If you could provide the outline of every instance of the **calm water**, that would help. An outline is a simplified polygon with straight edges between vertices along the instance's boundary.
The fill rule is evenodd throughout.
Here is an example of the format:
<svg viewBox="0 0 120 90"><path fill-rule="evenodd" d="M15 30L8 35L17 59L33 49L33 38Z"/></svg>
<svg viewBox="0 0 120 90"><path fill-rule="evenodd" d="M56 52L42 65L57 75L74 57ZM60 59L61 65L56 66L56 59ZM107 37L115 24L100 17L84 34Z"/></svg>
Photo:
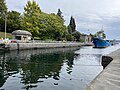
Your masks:
<svg viewBox="0 0 120 90"><path fill-rule="evenodd" d="M68 48L48 49L32 50L18 51L14 51L3 53L5 52L0 52L0 89L7 90L54 90L83 90L87 84L97 76L103 69L103 67L101 65L101 58L102 54L108 54L108 52L111 52L119 48L116 46L112 47L110 47L105 49L95 49L91 47L72 48Z"/></svg>

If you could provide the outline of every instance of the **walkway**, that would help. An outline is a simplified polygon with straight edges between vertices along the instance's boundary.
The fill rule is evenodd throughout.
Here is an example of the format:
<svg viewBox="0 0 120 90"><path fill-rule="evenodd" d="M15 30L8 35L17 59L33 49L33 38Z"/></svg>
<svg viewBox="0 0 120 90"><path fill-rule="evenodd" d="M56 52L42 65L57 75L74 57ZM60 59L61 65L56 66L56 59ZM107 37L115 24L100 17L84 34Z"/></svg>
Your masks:
<svg viewBox="0 0 120 90"><path fill-rule="evenodd" d="M109 56L113 58L113 61L99 74L89 85L86 89L87 90L120 90L120 49L108 55Z"/></svg>

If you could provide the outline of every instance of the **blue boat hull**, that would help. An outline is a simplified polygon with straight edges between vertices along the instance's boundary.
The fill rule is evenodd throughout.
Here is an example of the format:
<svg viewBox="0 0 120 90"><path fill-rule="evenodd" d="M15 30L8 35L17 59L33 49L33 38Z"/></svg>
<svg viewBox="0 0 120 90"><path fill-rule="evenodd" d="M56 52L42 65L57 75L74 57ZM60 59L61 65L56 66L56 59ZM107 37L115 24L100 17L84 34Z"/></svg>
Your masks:
<svg viewBox="0 0 120 90"><path fill-rule="evenodd" d="M109 41L97 38L94 38L93 41L94 47L97 48L104 48L112 45L111 44Z"/></svg>

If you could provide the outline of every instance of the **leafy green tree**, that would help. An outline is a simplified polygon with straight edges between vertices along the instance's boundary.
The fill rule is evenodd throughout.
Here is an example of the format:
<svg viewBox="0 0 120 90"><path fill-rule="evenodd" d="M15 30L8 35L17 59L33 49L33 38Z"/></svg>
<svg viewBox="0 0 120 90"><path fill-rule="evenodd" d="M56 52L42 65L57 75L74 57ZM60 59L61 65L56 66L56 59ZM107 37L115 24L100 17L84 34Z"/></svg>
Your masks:
<svg viewBox="0 0 120 90"><path fill-rule="evenodd" d="M80 34L81 36L80 32L77 31L73 33L74 39L76 41L80 41Z"/></svg>
<svg viewBox="0 0 120 90"><path fill-rule="evenodd" d="M67 30L68 28L68 33L71 34L72 34L72 29L70 25L68 25Z"/></svg>
<svg viewBox="0 0 120 90"><path fill-rule="evenodd" d="M5 15L3 14L7 12L7 7L5 1L6 0L0 0L0 15Z"/></svg>
<svg viewBox="0 0 120 90"><path fill-rule="evenodd" d="M4 31L4 26L5 28L4 24L5 26L4 22L5 24L5 17L7 13L7 7L5 1L6 0L0 0L0 31Z"/></svg>
<svg viewBox="0 0 120 90"><path fill-rule="evenodd" d="M63 40L62 39L64 36L64 34L66 30L66 26L64 24L63 20L59 18L60 17L56 15L52 13L53 14L49 14L43 13L40 15L40 22L41 20L40 25L40 32L39 37L42 39L59 40Z"/></svg>
<svg viewBox="0 0 120 90"><path fill-rule="evenodd" d="M74 39L73 35L72 34L72 27L71 29L70 25L68 25L67 28L66 40L69 41L73 41Z"/></svg>
<svg viewBox="0 0 120 90"><path fill-rule="evenodd" d="M11 33L11 32L15 30L22 29L21 24L21 16L19 12L15 11L9 11L7 14L7 32Z"/></svg>
<svg viewBox="0 0 120 90"><path fill-rule="evenodd" d="M57 40L61 40L65 38L65 35L64 37L66 30L66 26L64 25L64 21L58 17L58 16L54 14L50 14L50 16L53 21L51 23L52 28L53 26L54 33L53 37Z"/></svg>
<svg viewBox="0 0 120 90"><path fill-rule="evenodd" d="M74 36L71 34L67 34L66 38L68 42L69 41L74 41Z"/></svg>
<svg viewBox="0 0 120 90"><path fill-rule="evenodd" d="M68 40L73 41L80 41L80 34L81 36L80 32L76 31L76 27L75 20L73 17L74 16L71 16L70 23L68 26Z"/></svg>
<svg viewBox="0 0 120 90"><path fill-rule="evenodd" d="M61 17L53 13L52 14L48 14L41 11L40 7L38 5L35 1L28 1L27 4L24 9L25 9L25 11L23 17L23 26L25 27L22 27L26 30L30 31L32 33L33 37L38 37L43 40L63 40L61 39L65 38L66 26L64 25L64 21L65 20L61 19Z"/></svg>
<svg viewBox="0 0 120 90"><path fill-rule="evenodd" d="M25 27L22 27L26 30L30 31L32 34L34 39L35 36L38 36L39 32L39 26L40 20L39 19L41 11L41 10L37 3L33 0L34 1L28 1L25 7L24 6L25 13L24 11L23 22L23 26Z"/></svg>
<svg viewBox="0 0 120 90"><path fill-rule="evenodd" d="M75 18L74 20L73 16L71 16L70 22L69 26L71 27L73 33L76 29Z"/></svg>

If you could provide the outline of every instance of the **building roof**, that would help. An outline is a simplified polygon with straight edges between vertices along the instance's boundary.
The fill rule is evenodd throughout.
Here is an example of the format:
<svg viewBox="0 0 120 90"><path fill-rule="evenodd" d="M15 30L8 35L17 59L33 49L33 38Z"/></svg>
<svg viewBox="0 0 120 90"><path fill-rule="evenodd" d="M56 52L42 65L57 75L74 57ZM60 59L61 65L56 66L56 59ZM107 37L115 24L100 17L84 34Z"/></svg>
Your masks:
<svg viewBox="0 0 120 90"><path fill-rule="evenodd" d="M27 35L31 36L33 35L29 32L24 30L16 30L12 32L12 35Z"/></svg>

